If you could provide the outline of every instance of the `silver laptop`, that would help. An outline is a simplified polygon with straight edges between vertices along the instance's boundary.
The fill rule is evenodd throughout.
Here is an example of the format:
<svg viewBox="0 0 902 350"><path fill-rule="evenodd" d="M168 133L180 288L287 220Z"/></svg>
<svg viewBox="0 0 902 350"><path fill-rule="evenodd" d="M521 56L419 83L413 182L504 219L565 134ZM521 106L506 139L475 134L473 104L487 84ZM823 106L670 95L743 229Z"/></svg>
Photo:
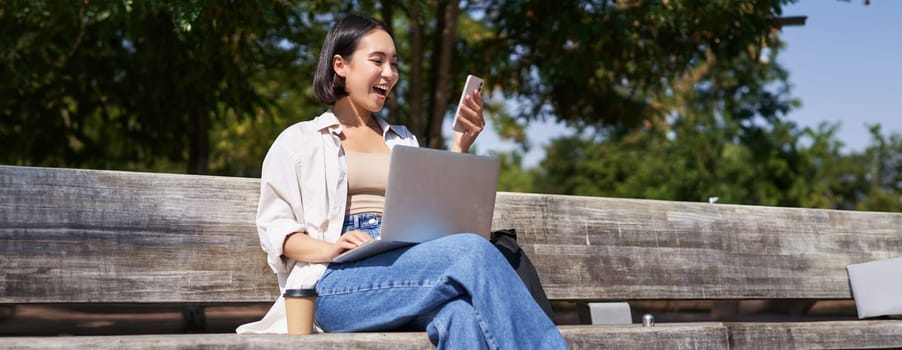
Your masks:
<svg viewBox="0 0 902 350"><path fill-rule="evenodd" d="M422 148L395 145L391 154L389 176L387 185L381 235L380 239L367 242L334 258L333 262L347 262L359 260L386 251L457 233L477 233L488 239L490 234L500 165L499 160L491 157Z"/></svg>

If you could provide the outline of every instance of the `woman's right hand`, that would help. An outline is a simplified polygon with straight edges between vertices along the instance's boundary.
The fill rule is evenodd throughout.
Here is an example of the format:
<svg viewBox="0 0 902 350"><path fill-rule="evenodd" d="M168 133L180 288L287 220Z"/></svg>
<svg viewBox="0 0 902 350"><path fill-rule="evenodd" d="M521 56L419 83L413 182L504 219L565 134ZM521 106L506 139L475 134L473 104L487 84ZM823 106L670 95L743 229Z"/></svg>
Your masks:
<svg viewBox="0 0 902 350"><path fill-rule="evenodd" d="M338 241L332 244L335 248L333 258L346 251L354 248L373 239L368 233L358 230L353 230L342 234Z"/></svg>

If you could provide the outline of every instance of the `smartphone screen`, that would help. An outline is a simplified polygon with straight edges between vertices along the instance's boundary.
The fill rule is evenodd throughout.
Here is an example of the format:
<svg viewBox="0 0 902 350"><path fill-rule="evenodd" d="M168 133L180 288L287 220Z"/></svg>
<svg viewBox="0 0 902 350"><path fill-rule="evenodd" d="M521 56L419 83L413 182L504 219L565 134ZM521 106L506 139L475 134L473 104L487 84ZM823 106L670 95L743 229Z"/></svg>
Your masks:
<svg viewBox="0 0 902 350"><path fill-rule="evenodd" d="M453 117L453 122L452 127L454 131L464 132L464 130L458 125L457 121L457 117L460 113L460 111L465 100L465 96L472 95L474 91L481 91L483 86L483 80L476 76L472 75L468 75L457 107L455 113Z"/></svg>

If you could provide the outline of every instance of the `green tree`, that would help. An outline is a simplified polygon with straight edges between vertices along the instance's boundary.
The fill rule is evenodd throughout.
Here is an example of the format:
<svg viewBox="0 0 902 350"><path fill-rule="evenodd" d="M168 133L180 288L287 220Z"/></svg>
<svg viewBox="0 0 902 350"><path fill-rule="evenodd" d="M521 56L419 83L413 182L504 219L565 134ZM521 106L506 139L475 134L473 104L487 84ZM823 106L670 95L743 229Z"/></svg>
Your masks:
<svg viewBox="0 0 902 350"><path fill-rule="evenodd" d="M210 161L215 172L249 174L249 159L262 157L260 144L266 144L287 121L310 119L318 107L306 90L321 40L337 13L353 11L380 16L394 28L402 59L402 79L385 114L391 120L408 124L426 146L443 147L440 127L452 108L463 77L469 72L489 78L489 93L500 92L519 101L533 101L534 113L509 113L502 107L488 115L512 137L523 142L522 123L552 114L576 124L603 121L610 124L654 118L638 91L668 87L668 79L685 73L688 64L707 51L728 56L757 42L766 19L779 12L778 1L740 5L719 1L709 6L677 4L634 4L629 2L471 1L422 0L403 1L235 2L151 0L146 2L99 1L71 3L40 1L10 1L0 12L3 95L0 99L3 163L110 168L173 170L185 165L193 172L205 172ZM244 141L245 135L266 141Z"/></svg>
<svg viewBox="0 0 902 350"><path fill-rule="evenodd" d="M522 154L516 151L498 153L492 155L500 159L501 169L498 184L498 191L517 192L534 192L535 177L534 170L524 170L522 162L523 158Z"/></svg>
<svg viewBox="0 0 902 350"><path fill-rule="evenodd" d="M2 162L13 164L110 168L173 170L185 165L191 173L207 173L211 141L209 137L212 126L225 120L225 115L252 116L272 102L261 97L253 83L261 73L297 75L295 51L311 40L303 26L310 20L300 15L303 11L282 2L255 2L171 1L160 0L144 2L120 1L99 1L66 3L50 1L12 1L0 9L0 21L3 35L0 44L2 86L0 136L4 151Z"/></svg>
<svg viewBox="0 0 902 350"><path fill-rule="evenodd" d="M426 146L442 148L441 125L453 106L453 92L460 90L462 68L451 64L461 46L479 36L482 24L470 18L470 3L453 1L317 1L237 2L152 0L147 2L109 1L70 3L43 1L13 1L0 10L0 48L2 83L0 134L4 148L0 161L11 164L177 171L183 166L193 173L213 172L226 174L255 175L267 146L279 131L293 122L312 118L324 108L312 98L309 87L322 38L339 14L354 11L383 18L395 30L402 61L402 82L397 88L384 116L393 121L408 124Z"/></svg>
<svg viewBox="0 0 902 350"><path fill-rule="evenodd" d="M802 174L809 172L808 163L801 161L800 140L804 133L784 116L797 102L790 97L787 72L774 61L781 45L776 31L771 31L757 43L728 55L709 47L679 76L670 79L668 88L636 88L633 93L648 108L642 126L634 127L625 122L603 126L590 138L578 136L557 141L548 149L548 155L542 166L542 191L694 201L704 201L716 196L722 201L737 203L798 206L811 185ZM555 183L563 186L555 190Z"/></svg>
<svg viewBox="0 0 902 350"><path fill-rule="evenodd" d="M832 184L836 192L842 195L839 205L845 209L885 211L902 211L902 135L898 134L885 135L881 133L881 128L879 124L870 126L870 131L873 143L860 153L853 153L840 159L842 167L834 171Z"/></svg>
<svg viewBox="0 0 902 350"><path fill-rule="evenodd" d="M522 101L529 101L517 115L525 121L551 117L579 128L588 125L637 127L647 120L663 119L668 111L649 98L649 92L666 92L685 79L685 75L694 67L711 59L728 61L740 56L758 57L771 39L774 18L781 14L781 7L787 0L732 1L720 0L697 2L675 1L531 1L493 0L486 5L488 22L495 33L481 42L476 51L481 53L482 61L490 62L489 82Z"/></svg>

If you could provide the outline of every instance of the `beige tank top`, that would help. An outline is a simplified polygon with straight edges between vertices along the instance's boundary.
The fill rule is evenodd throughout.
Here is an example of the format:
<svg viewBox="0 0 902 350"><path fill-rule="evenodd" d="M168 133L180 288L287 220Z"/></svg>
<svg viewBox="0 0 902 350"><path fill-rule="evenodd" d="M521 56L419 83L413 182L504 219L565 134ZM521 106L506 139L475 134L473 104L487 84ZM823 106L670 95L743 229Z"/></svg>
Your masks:
<svg viewBox="0 0 902 350"><path fill-rule="evenodd" d="M365 153L364 152L345 152L345 158L348 175L348 198L346 215L365 213L383 213L385 194L389 171L390 153Z"/></svg>

